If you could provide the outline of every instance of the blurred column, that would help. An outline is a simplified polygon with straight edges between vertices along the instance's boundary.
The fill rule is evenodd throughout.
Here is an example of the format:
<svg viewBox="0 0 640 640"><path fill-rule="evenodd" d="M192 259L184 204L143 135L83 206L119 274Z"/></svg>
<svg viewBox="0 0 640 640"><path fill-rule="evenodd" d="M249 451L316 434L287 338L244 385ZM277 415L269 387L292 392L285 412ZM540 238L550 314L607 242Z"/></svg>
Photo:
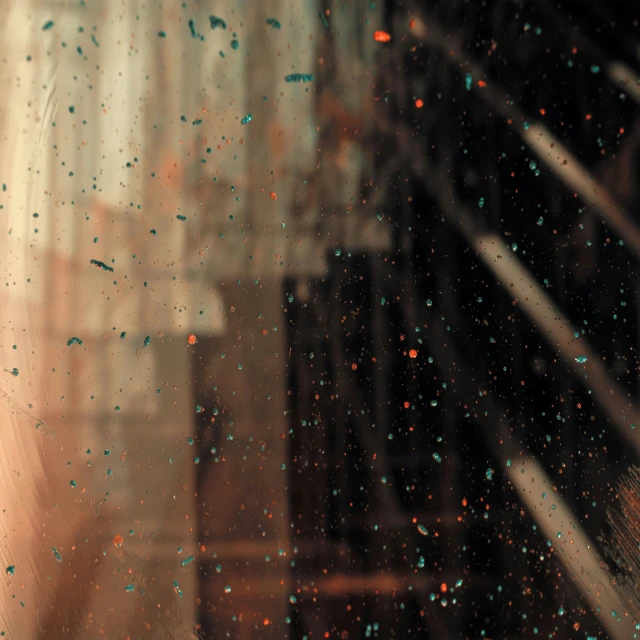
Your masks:
<svg viewBox="0 0 640 640"><path fill-rule="evenodd" d="M315 64L316 34L320 23L317 4L272 0L256 4L231 3L215 12L227 22L227 29L214 32L226 57L212 60L211 102L218 126L212 146L215 182L208 198L212 206L211 248L207 252L210 276L221 283L227 325L223 339L213 345L209 394L219 412L215 418L216 460L203 480L202 541L207 550L200 555L202 578L200 619L204 637L223 637L228 633L240 640L289 636L289 572L294 555L290 543L290 517L287 498L287 399L285 334L282 284L299 265L294 257L299 238L292 217L316 159L315 97L313 84L284 81L289 74L312 74ZM236 51L228 45L234 38L239 43ZM322 252L315 252L315 263L323 260Z"/></svg>
<svg viewBox="0 0 640 640"><path fill-rule="evenodd" d="M23 639L32 637L37 607L40 626L55 635L76 625L77 637L96 637L98 632L143 630L146 637L163 637L168 628L176 637L188 637L194 621L195 566L181 563L190 554L196 554L192 438L194 413L188 335L192 331L216 336L221 330L220 302L215 288L189 276L184 256L189 226L175 217L179 214L190 217L185 189L191 131L180 130L182 113L193 111L199 53L191 47L188 19L180 7L162 8L135 0L119 4L104 2L35 2L7 4L3 48L10 64L3 74L2 127L6 142L2 151L3 206L8 210L2 240L5 278L17 284L2 288L3 310L15 329L2 346L4 368L20 370L18 377L6 372L8 384L1 386L4 412L14 423L17 441L2 438L6 457L22 467L23 490L7 477L6 496L16 489L22 492L5 549L6 564L19 567L16 579L26 586L1 622ZM102 570L71 564L81 540L90 548L89 555L103 556ZM55 434L55 441L37 433L31 415L45 419ZM64 596L57 611L51 611L53 589ZM12 622L25 598L24 623ZM50 548L55 546L64 561L58 563ZM113 545L116 534L124 537L121 548ZM135 592L124 591L128 580L136 586ZM107 595L100 585L115 585ZM98 259L108 270L89 264ZM38 533L37 545L28 535Z"/></svg>

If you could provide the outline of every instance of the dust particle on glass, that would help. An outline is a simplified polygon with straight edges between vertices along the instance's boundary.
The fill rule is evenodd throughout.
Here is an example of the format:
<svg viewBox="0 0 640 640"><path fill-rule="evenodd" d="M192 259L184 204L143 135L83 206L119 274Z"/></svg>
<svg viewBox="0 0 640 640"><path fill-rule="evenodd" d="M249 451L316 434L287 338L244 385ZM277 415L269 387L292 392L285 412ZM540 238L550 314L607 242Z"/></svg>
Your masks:
<svg viewBox="0 0 640 640"><path fill-rule="evenodd" d="M51 549L54 555L54 556L59 563L62 563L62 557L61 555L56 548L52 546Z"/></svg>
<svg viewBox="0 0 640 640"><path fill-rule="evenodd" d="M271 26L272 28L276 29L280 29L281 27L281 23L277 20L274 18L267 18L266 20L266 24Z"/></svg>
<svg viewBox="0 0 640 640"><path fill-rule="evenodd" d="M147 347L150 343L150 336L146 336L144 340L144 347Z"/></svg>
<svg viewBox="0 0 640 640"><path fill-rule="evenodd" d="M114 269L103 262L98 260L92 259L89 262L97 268L104 271L110 272L114 272Z"/></svg>
<svg viewBox="0 0 640 640"><path fill-rule="evenodd" d="M233 39L230 44L230 46L233 48L231 49L237 50L239 47L239 42L237 39Z"/></svg>
<svg viewBox="0 0 640 640"><path fill-rule="evenodd" d="M194 555L190 555L181 562L182 567L183 566L186 566L191 563L194 559Z"/></svg>
<svg viewBox="0 0 640 640"><path fill-rule="evenodd" d="M76 337L71 337L67 342L67 346L70 346L74 344L82 345L84 343L83 342L80 338Z"/></svg>
<svg viewBox="0 0 640 640"><path fill-rule="evenodd" d="M77 487L77 483L76 481L72 479L70 482L70 486L74 488Z"/></svg>
<svg viewBox="0 0 640 640"><path fill-rule="evenodd" d="M177 581L174 581L173 584L174 591L175 591L177 595L181 598L183 597L183 594Z"/></svg>
<svg viewBox="0 0 640 640"><path fill-rule="evenodd" d="M7 575L13 576L15 572L15 565L11 565L7 567L6 570Z"/></svg>
<svg viewBox="0 0 640 640"><path fill-rule="evenodd" d="M158 36L162 38L166 38L166 32L163 31L159 31L158 34Z"/></svg>
<svg viewBox="0 0 640 640"><path fill-rule="evenodd" d="M577 356L575 359L576 363L582 364L587 362L588 359L587 356L581 355L583 356Z"/></svg>
<svg viewBox="0 0 640 640"><path fill-rule="evenodd" d="M246 125L244 124L248 124L252 120L252 116L251 114L247 114L241 121L241 124Z"/></svg>
<svg viewBox="0 0 640 640"><path fill-rule="evenodd" d="M43 25L42 30L45 31L49 30L54 26L54 22L53 20L49 20Z"/></svg>
<svg viewBox="0 0 640 640"><path fill-rule="evenodd" d="M485 474L487 480L492 480L494 472L495 471L491 468L488 468Z"/></svg>
<svg viewBox="0 0 640 640"><path fill-rule="evenodd" d="M440 455L437 453L433 453L433 457L436 462L441 463L442 459Z"/></svg>
<svg viewBox="0 0 640 640"><path fill-rule="evenodd" d="M417 527L418 532L422 535L425 536L429 535L428 534L428 531L424 525L420 524L418 524Z"/></svg>
<svg viewBox="0 0 640 640"><path fill-rule="evenodd" d="M323 26L325 29L329 28L329 23L325 15L321 10L318 14Z"/></svg>
<svg viewBox="0 0 640 640"><path fill-rule="evenodd" d="M133 584L127 584L124 588L125 591L128 592L133 592L135 588Z"/></svg>
<svg viewBox="0 0 640 640"><path fill-rule="evenodd" d="M219 27L223 29L227 28L226 22L222 19L216 16L211 15L209 18L210 24L211 29L215 29Z"/></svg>
<svg viewBox="0 0 640 640"><path fill-rule="evenodd" d="M181 221L186 221L186 216L178 214L177 216L176 214L176 218Z"/></svg>
<svg viewBox="0 0 640 640"><path fill-rule="evenodd" d="M468 92L469 91L470 91L472 87L472 75L468 72L465 76L465 86Z"/></svg>
<svg viewBox="0 0 640 640"><path fill-rule="evenodd" d="M296 73L285 76L285 81L289 83L296 82L300 83L304 83L313 82L314 78L313 74L303 73Z"/></svg>

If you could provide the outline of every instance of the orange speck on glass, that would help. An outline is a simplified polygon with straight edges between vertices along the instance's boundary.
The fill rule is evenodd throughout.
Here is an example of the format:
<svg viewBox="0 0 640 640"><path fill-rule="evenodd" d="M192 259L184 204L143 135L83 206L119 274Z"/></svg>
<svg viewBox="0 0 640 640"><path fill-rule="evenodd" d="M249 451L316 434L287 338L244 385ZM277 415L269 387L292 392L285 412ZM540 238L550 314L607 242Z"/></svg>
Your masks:
<svg viewBox="0 0 640 640"><path fill-rule="evenodd" d="M409 354L410 358L414 359L417 358L418 352L417 354L417 350L413 349L412 348L409 352Z"/></svg>
<svg viewBox="0 0 640 640"><path fill-rule="evenodd" d="M373 36L375 41L383 43L390 42L391 38L390 34L384 31L375 31Z"/></svg>
<svg viewBox="0 0 640 640"><path fill-rule="evenodd" d="M277 200L277 196L276 192L272 191L271 190L270 195L271 199L276 200Z"/></svg>
<svg viewBox="0 0 640 640"><path fill-rule="evenodd" d="M409 23L409 28L414 28L416 23L415 19L411 19Z"/></svg>
<svg viewBox="0 0 640 640"><path fill-rule="evenodd" d="M122 535L117 533L114 537L113 542L116 547L121 547L123 543L124 540Z"/></svg>
<svg viewBox="0 0 640 640"><path fill-rule="evenodd" d="M421 99L417 99L415 102L415 104L416 108L420 109L421 108L424 106L424 101Z"/></svg>
<svg viewBox="0 0 640 640"><path fill-rule="evenodd" d="M351 368L353 371L357 370L358 366L357 363L353 363L351 366Z"/></svg>
<svg viewBox="0 0 640 640"><path fill-rule="evenodd" d="M197 342L197 338L195 334L190 334L188 337L188 343L189 345L193 345Z"/></svg>
<svg viewBox="0 0 640 640"><path fill-rule="evenodd" d="M487 83L485 81L481 80L478 81L478 86L482 88L487 86Z"/></svg>
<svg viewBox="0 0 640 640"><path fill-rule="evenodd" d="M447 589L447 584L443 582L440 586L440 590L442 593L446 593Z"/></svg>
<svg viewBox="0 0 640 640"><path fill-rule="evenodd" d="M264 626L268 626L270 624L270 620L268 618L264 618L263 623Z"/></svg>

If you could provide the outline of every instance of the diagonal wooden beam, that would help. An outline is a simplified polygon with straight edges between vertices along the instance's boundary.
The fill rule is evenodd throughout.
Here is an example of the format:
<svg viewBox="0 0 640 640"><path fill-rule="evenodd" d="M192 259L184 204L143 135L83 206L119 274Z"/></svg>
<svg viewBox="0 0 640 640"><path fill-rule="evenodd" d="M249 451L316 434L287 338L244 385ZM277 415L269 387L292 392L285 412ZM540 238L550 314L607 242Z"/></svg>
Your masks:
<svg viewBox="0 0 640 640"><path fill-rule="evenodd" d="M566 569L572 580L591 605L598 619L612 640L624 640L633 637L635 620L629 614L628 607L612 583L612 578L605 569L605 564L595 551L593 544L578 522L571 510L548 477L540 464L532 458L523 457L513 461L511 466L505 469L506 474L516 489L518 497L526 506L547 539L552 542L553 553ZM547 496L546 500L541 497L544 492Z"/></svg>
<svg viewBox="0 0 640 640"><path fill-rule="evenodd" d="M640 432L635 429L640 426L640 413L630 397L609 376L603 364L584 338L580 342L574 337L575 329L532 275L521 263L517 256L498 235L486 231L473 213L463 205L457 193L441 177L444 172L428 165L420 151L420 146L408 142L405 150L417 176L438 203L442 213L465 237L495 276L498 282L510 296L515 298L551 347L578 376L588 393L594 397L624 441L631 443L640 458Z"/></svg>
<svg viewBox="0 0 640 640"><path fill-rule="evenodd" d="M583 531L570 507L558 493L555 485L542 466L529 454L524 446L516 441L517 436L500 405L490 395L481 399L485 412L478 412L478 421L489 444L495 446L495 454L502 470L546 538L556 543L552 547L555 556L565 569L590 606L612 640L624 640L631 637L634 621L627 615L628 607L611 583L611 577L603 568L603 564L587 534ZM456 394L460 388L466 392L474 388L473 379L465 369L460 356L453 345L448 344L446 348L440 348L436 362L443 375L449 376L453 370L458 383L451 388ZM444 345L447 334L442 320L436 319L431 325L434 344ZM546 492L550 497L548 504L541 496ZM468 401L472 401L470 393Z"/></svg>
<svg viewBox="0 0 640 640"><path fill-rule="evenodd" d="M413 33L427 45L439 48L446 54L443 58L462 73L470 73L474 80L473 86L477 91L478 96L490 107L498 112L509 124L514 126L521 137L556 176L598 212L600 216L631 248L636 255L640 258L640 228L633 220L627 211L618 203L604 186L597 181L569 150L564 147L548 128L527 116L495 85L489 81L482 87L478 87L477 82L486 78L486 70L463 55L463 47L458 38L452 37L445 33L433 17L415 19ZM612 71L622 76L624 71L623 67L619 66Z"/></svg>

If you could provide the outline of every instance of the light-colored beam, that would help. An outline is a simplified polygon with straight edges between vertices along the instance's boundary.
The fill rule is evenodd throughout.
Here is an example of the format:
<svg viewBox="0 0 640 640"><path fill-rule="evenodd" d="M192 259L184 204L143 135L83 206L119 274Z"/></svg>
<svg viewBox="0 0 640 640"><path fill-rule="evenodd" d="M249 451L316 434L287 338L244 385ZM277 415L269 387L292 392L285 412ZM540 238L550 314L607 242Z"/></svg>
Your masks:
<svg viewBox="0 0 640 640"><path fill-rule="evenodd" d="M625 441L631 442L640 456L640 434L634 427L640 425L640 415L629 397L610 378L600 359L585 340L574 336L575 329L535 279L522 264L515 254L497 234L485 233L475 237L473 242L482 260L509 294L527 314L550 345L576 373L578 378L595 398Z"/></svg>
<svg viewBox="0 0 640 640"><path fill-rule="evenodd" d="M611 577L604 568L604 563L598 556L590 540L567 505L548 478L540 464L533 459L522 457L504 469L509 479L516 489L518 497L526 506L547 539L551 542L554 555L562 564L575 584L589 603L594 613L612 640L627 640L633 637L634 621L619 594L611 582Z"/></svg>
<svg viewBox="0 0 640 640"><path fill-rule="evenodd" d="M490 81L485 80L486 74L484 69L464 56L461 41L445 33L435 19L431 18L416 18L412 32L431 46L439 47L446 54L445 59L463 73L470 73L474 81L473 86L477 91L477 95L491 108L496 110L519 134L522 138L555 175L582 198L585 203L593 207L601 217L631 248L636 255L640 257L640 228L622 206L618 204L605 187L597 182L591 174L568 149L567 150L544 124L537 122L527 116ZM637 81L621 65L608 70L617 78L625 79L629 86L637 85ZM477 84L479 80L485 81L481 88Z"/></svg>

